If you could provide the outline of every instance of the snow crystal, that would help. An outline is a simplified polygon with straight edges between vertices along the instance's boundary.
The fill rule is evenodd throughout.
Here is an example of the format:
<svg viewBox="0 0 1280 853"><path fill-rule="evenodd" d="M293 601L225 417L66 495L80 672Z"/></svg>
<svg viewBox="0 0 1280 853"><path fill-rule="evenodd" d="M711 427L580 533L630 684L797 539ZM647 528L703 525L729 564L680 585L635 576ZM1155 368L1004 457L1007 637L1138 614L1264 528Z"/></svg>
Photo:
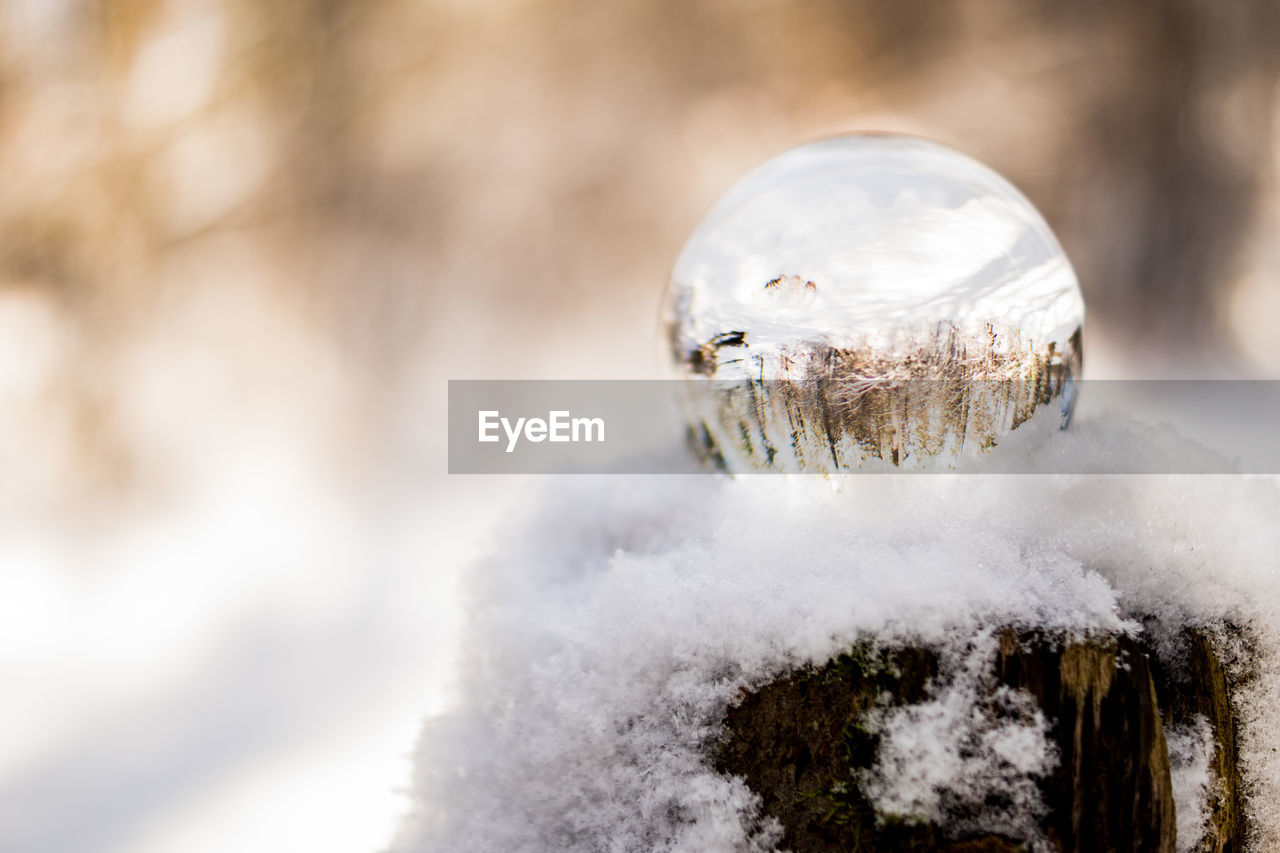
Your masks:
<svg viewBox="0 0 1280 853"><path fill-rule="evenodd" d="M955 670L952 679L927 702L895 708L868 720L868 727L882 735L876 765L863 775L863 788L879 813L947 825L961 832L978 831L1028 840L1034 850L1049 849L1037 823L1048 812L1035 782L1057 764L1056 748L1048 739L1049 723L1028 692L998 685L993 663L999 643L992 629L983 630L958 662L942 660L942 671Z"/></svg>
<svg viewBox="0 0 1280 853"><path fill-rule="evenodd" d="M1176 830L1179 853L1185 853L1197 849L1206 831L1211 799L1219 793L1215 781L1210 774L1215 745L1212 730L1205 716L1197 715L1191 724L1166 730L1176 817Z"/></svg>
<svg viewBox="0 0 1280 853"><path fill-rule="evenodd" d="M744 851L774 849L782 834L741 780L716 773L709 762L727 708L739 693L806 663L820 664L861 637L929 643L956 661L982 647L983 631L1002 624L1038 625L1066 631L1160 631L1230 619L1254 638L1256 678L1242 682L1240 751L1257 849L1280 849L1280 771L1273 745L1280 736L1280 595L1275 571L1280 547L1280 489L1275 479L1231 476L940 476L850 478L844 481L780 477L590 477L547 479L524 520L508 530L494 557L474 567L468 579L468 619L452 709L428 721L417 753L416 813L397 844L398 851ZM913 768L913 781L881 785L883 801L929 812L937 797L982 798L984 785L1013 785L1011 769L1040 770L1052 760L1029 710L1014 727L976 719L962 736L987 748L980 762L924 774L947 749L942 724L972 687L961 675L911 714L938 719L911 731L893 715L883 719L890 747L883 760ZM1065 451L1164 446L1125 427L1080 423ZM1179 806L1194 799L1196 760L1179 759Z"/></svg>

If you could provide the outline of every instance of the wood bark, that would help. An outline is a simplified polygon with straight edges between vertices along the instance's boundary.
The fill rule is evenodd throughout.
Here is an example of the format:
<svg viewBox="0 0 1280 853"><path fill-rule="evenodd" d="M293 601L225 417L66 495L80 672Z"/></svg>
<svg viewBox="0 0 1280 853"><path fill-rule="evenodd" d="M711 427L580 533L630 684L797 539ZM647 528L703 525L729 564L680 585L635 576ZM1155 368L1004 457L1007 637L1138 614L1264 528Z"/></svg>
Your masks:
<svg viewBox="0 0 1280 853"><path fill-rule="evenodd" d="M1048 812L1037 819L1040 846L1064 853L1131 851L1174 853L1176 820L1165 728L1203 717L1213 735L1209 768L1213 787L1201 836L1192 849L1217 853L1241 850L1244 829L1236 748L1236 721L1227 669L1209 633L1189 628L1157 655L1152 646L1126 635L1080 638L1009 628L1002 630L993 662L993 689L1011 688L1028 693L1048 720L1048 736L1058 754L1054 769L1035 781ZM741 776L762 799L764 812L780 821L786 832L782 847L801 853L845 851L939 851L967 853L1026 850L1029 840L957 828L973 825L972 813L933 823L878 813L858 779L875 764L880 743L872 712L927 701L939 676L939 652L926 646L881 645L870 641L858 644L821 667L806 667L743 695L726 717L726 733L715 758L718 769Z"/></svg>

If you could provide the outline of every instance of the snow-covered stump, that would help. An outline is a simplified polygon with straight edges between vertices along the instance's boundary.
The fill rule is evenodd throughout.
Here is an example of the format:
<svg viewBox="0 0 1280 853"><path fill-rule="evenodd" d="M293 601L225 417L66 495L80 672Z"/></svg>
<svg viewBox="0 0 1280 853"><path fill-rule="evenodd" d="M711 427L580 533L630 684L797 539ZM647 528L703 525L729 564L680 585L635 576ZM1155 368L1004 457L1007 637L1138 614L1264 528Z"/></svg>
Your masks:
<svg viewBox="0 0 1280 853"><path fill-rule="evenodd" d="M837 476L859 471L1033 470L1037 453L1072 416L1082 361L1084 305L1074 271L1047 224L1026 198L993 171L955 152L922 140L869 135L822 140L782 154L748 175L719 200L688 240L672 272L666 311L668 341L694 452L728 474L776 471ZM748 694L731 710L716 767L743 778L785 830L784 848L796 850L1224 851L1239 848L1242 833L1234 719L1225 671L1206 632L1162 625L1086 628L1080 637L1032 617L1019 628L1004 627L1022 616L990 616L969 643L902 646L906 601L903 614L887 617L885 641L856 647L820 668L802 668Z"/></svg>
<svg viewBox="0 0 1280 853"><path fill-rule="evenodd" d="M1054 470L1124 470L1135 455L1153 470L1183 470L1189 454L1220 474L1236 468L1175 431L1093 412L1064 432L1078 389L1085 308L1072 270L1044 221L1007 182L967 158L921 141L858 136L801 147L760 168L718 202L680 254L667 299L669 349L698 453L734 476L770 470L822 476L556 479L537 492L526 517L471 574L455 708L428 721L417 760L417 806L394 850L493 853L777 853L781 851L1244 851L1280 851L1280 582L1280 484L1270 478L1054 476ZM845 476L903 471L1040 474L1036 476Z"/></svg>
<svg viewBox="0 0 1280 853"><path fill-rule="evenodd" d="M798 670L746 694L730 709L716 757L717 769L742 777L786 831L782 846L793 851L1108 851L1238 851L1242 842L1234 717L1225 669L1208 634L1191 628L1159 651L1125 635L1073 639L1044 631L1007 629L982 633L964 653L943 653L925 646L882 646L865 641L820 667ZM1175 798L1188 813L1176 814Z"/></svg>

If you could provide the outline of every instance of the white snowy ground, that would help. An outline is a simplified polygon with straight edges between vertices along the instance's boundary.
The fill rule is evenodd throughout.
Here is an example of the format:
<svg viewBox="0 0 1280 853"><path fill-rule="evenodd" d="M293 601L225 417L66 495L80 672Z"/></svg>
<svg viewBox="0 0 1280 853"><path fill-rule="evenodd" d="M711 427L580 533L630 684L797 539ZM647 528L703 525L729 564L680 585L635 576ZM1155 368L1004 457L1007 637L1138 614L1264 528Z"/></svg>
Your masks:
<svg viewBox="0 0 1280 853"><path fill-rule="evenodd" d="M1224 475L1166 476L955 475L918 477L853 477L837 482L815 478L678 476L549 479L539 484L524 518L505 534L495 554L464 575L462 653L448 711L428 720L417 754L416 814L400 835L397 851L716 851L773 849L778 829L761 818L757 800L739 781L715 773L704 758L728 704L741 687L761 683L801 664L823 661L864 633L939 643L961 663L984 626L1015 622L1075 630L1140 630L1127 616L1145 614L1168 626L1229 618L1249 627L1258 640L1260 675L1242 692L1242 760L1261 850L1280 846L1280 537L1280 488L1275 478ZM964 714L965 666L914 727L888 720L890 766L878 781L881 801L927 814L942 794L963 797L992 782L993 766L1042 768L1053 759L1034 720L1020 730L980 730L994 754L966 763L955 755L955 724ZM1050 436L1057 454L1186 453L1187 441L1082 411L1071 431ZM1206 796L1204 733L1192 730L1171 737L1184 845Z"/></svg>
<svg viewBox="0 0 1280 853"><path fill-rule="evenodd" d="M208 281L184 278L183 297L154 315L111 358L79 359L76 326L57 301L21 287L0 292L0 811L0 851L18 853L200 853L204 851L340 853L381 848L405 808L406 755L424 714L433 711L455 629L450 566L468 560L486 520L474 510L482 499L462 483L443 493L435 473L399 456L392 476L378 471L357 441L365 410L339 353L264 294L247 274ZM102 386L113 434L136 465L131 487L102 499L92 491L94 448L83 452L75 426L82 419L60 391L81 382Z"/></svg>

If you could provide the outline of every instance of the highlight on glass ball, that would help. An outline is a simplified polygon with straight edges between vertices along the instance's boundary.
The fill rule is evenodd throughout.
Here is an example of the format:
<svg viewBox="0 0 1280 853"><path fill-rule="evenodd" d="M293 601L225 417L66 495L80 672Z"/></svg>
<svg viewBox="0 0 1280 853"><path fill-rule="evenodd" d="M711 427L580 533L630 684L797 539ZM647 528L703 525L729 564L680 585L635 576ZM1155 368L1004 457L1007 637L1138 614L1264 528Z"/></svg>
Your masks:
<svg viewBox="0 0 1280 853"><path fill-rule="evenodd" d="M680 387L691 443L699 454L730 473L760 470L830 473L860 469L943 470L991 452L1008 433L1030 422L1054 419L1064 427L1071 416L1082 358L1083 299L1072 267L1044 219L1018 190L993 171L965 155L926 140L885 135L854 135L815 142L784 153L755 170L726 193L699 224L678 257L666 298L667 336Z"/></svg>

